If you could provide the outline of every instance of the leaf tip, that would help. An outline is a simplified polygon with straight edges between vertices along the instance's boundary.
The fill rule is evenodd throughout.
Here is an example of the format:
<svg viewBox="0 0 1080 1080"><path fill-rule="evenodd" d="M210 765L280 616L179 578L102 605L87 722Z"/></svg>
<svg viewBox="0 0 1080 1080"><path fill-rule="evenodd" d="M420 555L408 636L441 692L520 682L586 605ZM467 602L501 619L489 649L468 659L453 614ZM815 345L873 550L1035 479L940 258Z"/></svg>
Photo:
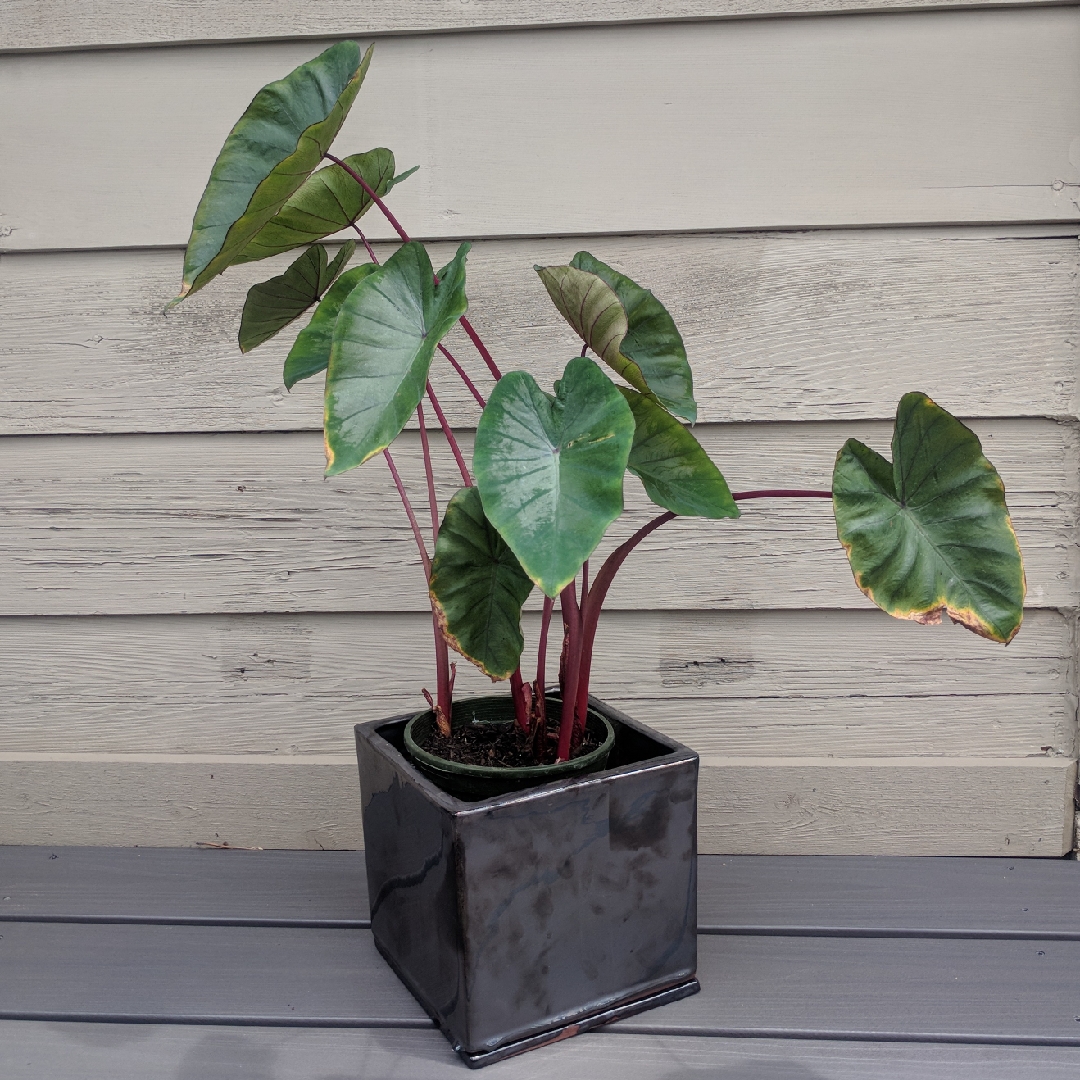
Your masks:
<svg viewBox="0 0 1080 1080"><path fill-rule="evenodd" d="M162 311L163 316L167 314L182 302L191 291L191 287L189 283L184 283L180 293L166 304Z"/></svg>

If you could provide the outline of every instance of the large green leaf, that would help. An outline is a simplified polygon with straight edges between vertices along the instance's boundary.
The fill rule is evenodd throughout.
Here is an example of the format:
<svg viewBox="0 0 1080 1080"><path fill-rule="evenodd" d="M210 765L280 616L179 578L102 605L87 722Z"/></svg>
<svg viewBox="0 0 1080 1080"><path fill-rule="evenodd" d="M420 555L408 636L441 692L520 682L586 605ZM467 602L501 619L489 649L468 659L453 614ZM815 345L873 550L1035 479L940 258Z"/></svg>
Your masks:
<svg viewBox="0 0 1080 1080"><path fill-rule="evenodd" d="M341 166L334 164L312 173L282 207L277 214L258 231L235 260L234 264L263 259L285 251L314 242L348 227L366 213L373 203L369 195ZM377 149L343 159L381 197L413 170L394 178L395 158L389 149Z"/></svg>
<svg viewBox="0 0 1080 1080"><path fill-rule="evenodd" d="M355 242L347 241L329 265L324 245L314 245L297 258L282 275L252 286L248 293L242 315L238 338L241 351L248 352L272 337L298 317L320 298L355 251Z"/></svg>
<svg viewBox="0 0 1080 1080"><path fill-rule="evenodd" d="M183 283L177 301L196 291L233 263L261 228L271 220L317 166L335 138L359 90L371 59L371 47L361 58L358 44L347 40L334 45L281 80L260 90L225 140L195 214L185 257Z"/></svg>
<svg viewBox="0 0 1080 1080"><path fill-rule="evenodd" d="M431 263L422 244L415 242L403 245L384 265L360 281L342 304L335 325L326 382L324 430L329 476L359 465L388 446L400 432L424 394L433 353L442 338L468 308L465 292L465 258L471 245L462 243L454 260L440 272L440 284L436 287Z"/></svg>
<svg viewBox="0 0 1080 1080"><path fill-rule="evenodd" d="M892 446L893 464L859 442L850 439L838 454L833 477L833 499L839 540L847 551L858 588L883 609L896 617L932 624L940 622L942 611L982 636L1005 643L1012 639L1021 625L1026 587L1022 559L1005 500L1004 486L973 432L921 393L909 393L899 402Z"/></svg>
<svg viewBox="0 0 1080 1080"><path fill-rule="evenodd" d="M299 381L317 374L328 367L335 324L342 305L347 297L361 280L381 268L376 263L366 263L346 271L336 280L322 298L307 326L300 331L285 361L283 375L284 384L289 391Z"/></svg>
<svg viewBox="0 0 1080 1080"><path fill-rule="evenodd" d="M496 680L507 678L517 669L524 646L520 623L521 607L534 586L511 550L486 517L477 487L461 488L449 502L437 538L431 569L430 590L448 644Z"/></svg>
<svg viewBox="0 0 1080 1080"><path fill-rule="evenodd" d="M694 423L698 409L693 396L692 375L683 343L672 318L653 294L584 251L577 253L569 266L535 267L558 310L594 352L641 393L652 393L667 410Z"/></svg>
<svg viewBox="0 0 1080 1080"><path fill-rule="evenodd" d="M510 546L528 576L552 598L569 583L623 508L623 477L634 435L634 417L618 389L596 364L586 358L575 358L567 365L554 398L543 392L526 371L509 372L496 384L478 425L474 453L474 470L487 517Z"/></svg>
<svg viewBox="0 0 1080 1080"><path fill-rule="evenodd" d="M657 505L683 516L699 516L713 519L738 517L740 513L723 476L690 431L649 397L632 390L620 388L633 413L636 426L627 468L641 479L648 495Z"/></svg>

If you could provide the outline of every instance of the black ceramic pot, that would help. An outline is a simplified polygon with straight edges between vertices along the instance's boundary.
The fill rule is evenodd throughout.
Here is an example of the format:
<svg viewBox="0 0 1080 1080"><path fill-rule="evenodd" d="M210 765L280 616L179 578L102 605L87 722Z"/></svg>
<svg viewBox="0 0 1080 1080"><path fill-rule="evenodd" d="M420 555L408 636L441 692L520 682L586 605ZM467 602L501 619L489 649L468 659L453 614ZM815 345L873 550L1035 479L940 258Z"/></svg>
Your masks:
<svg viewBox="0 0 1080 1080"><path fill-rule="evenodd" d="M378 949L469 1065L478 1067L696 992L696 820L697 754L591 698L591 706L613 723L615 739L606 769L472 802L446 793L404 755L404 728L412 714L356 725L372 930Z"/></svg>

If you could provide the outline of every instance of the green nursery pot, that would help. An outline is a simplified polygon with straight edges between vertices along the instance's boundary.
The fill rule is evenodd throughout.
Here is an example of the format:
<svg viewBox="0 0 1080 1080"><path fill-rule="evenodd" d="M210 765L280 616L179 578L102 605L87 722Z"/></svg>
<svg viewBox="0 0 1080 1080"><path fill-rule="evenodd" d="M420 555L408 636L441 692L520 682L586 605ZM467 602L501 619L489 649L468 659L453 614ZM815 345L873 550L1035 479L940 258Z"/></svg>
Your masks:
<svg viewBox="0 0 1080 1080"><path fill-rule="evenodd" d="M479 800L600 770L606 766L615 738L614 728L606 718L590 707L585 725L600 741L600 745L588 753L565 762L516 768L474 765L451 761L421 748L417 741L426 741L435 722L434 713L430 710L416 714L405 726L404 739L407 752L421 770L442 789L457 798ZM509 727L515 722L512 700L507 696L487 696L454 703L451 722L454 729L469 725L495 725ZM561 717L561 702L557 697L547 696L546 703L549 717Z"/></svg>

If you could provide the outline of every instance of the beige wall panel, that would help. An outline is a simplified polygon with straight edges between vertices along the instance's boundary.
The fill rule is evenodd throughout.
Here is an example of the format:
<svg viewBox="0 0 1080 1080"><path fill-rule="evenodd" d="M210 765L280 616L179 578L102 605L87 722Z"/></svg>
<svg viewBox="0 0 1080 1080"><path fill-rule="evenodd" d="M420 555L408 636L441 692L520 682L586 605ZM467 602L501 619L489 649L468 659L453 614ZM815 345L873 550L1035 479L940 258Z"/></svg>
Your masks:
<svg viewBox="0 0 1080 1080"><path fill-rule="evenodd" d="M1075 730L1071 622L1054 611L1029 611L1021 633L1006 650L955 626L922 627L873 612L807 612L786 613L610 612L601 621L591 688L601 698L707 754L848 755L1072 756ZM417 615L212 616L0 619L0 699L5 702L0 744L7 752L210 753L221 751L301 754L346 752L352 746L352 724L424 707L419 688L435 686L429 617ZM458 658L457 698L508 692ZM532 675L538 617L526 618L526 670Z"/></svg>
<svg viewBox="0 0 1080 1080"><path fill-rule="evenodd" d="M1076 778L1076 762L1063 759L1028 759L1024 761L944 760L910 759L876 762L837 759L799 760L708 758L702 761L702 780L699 787L699 849L703 852L742 854L904 854L984 856L1061 856L1072 847L1072 799Z"/></svg>
<svg viewBox="0 0 1080 1080"><path fill-rule="evenodd" d="M353 0L321 0L300 5L292 0L161 0L149 6L142 0L7 0L0 12L0 52L47 49L62 49L181 42L257 40L347 35L392 34L488 28L617 23L653 20L691 20L902 9L1013 6L1046 0L594 0L586 8L575 0L366 0L361 6Z"/></svg>
<svg viewBox="0 0 1080 1080"><path fill-rule="evenodd" d="M0 478L0 610L9 615L424 610L427 604L413 539L382 461L325 481L319 433L13 437L2 441L6 472ZM610 597L611 608L866 608L838 542L828 499L749 501L739 522L677 519L646 540L616 579ZM1030 607L1070 607L1077 603L1075 524L1078 480L1073 429L1053 421L1017 420L974 423L1004 480L1026 564ZM698 426L699 439L721 467L734 490L779 486L829 488L835 453L851 435L888 454L891 424L865 423ZM593 563L656 513L635 479L627 477L627 513L610 531ZM416 506L423 507L424 486L418 434L406 433L394 452ZM461 482L446 448L436 447L443 498Z"/></svg>
<svg viewBox="0 0 1080 1080"><path fill-rule="evenodd" d="M702 421L890 418L902 393L917 387L964 416L1076 416L1080 295L1080 248L1075 237L1030 238L956 230L928 236L898 232L588 238L589 250L646 284L668 307L682 331L694 368ZM160 310L181 279L182 253L176 250L0 255L0 377L6 390L0 403L0 433L179 431L312 429L322 422L322 378L309 379L287 394L281 382L282 363L297 331L293 328L246 356L235 345L240 314L249 285L281 271L291 256L236 268L163 319ZM547 385L577 347L532 270L533 263L565 263L584 241L540 240L481 242L469 256L470 316L504 369L527 368ZM475 425L477 406L440 357L434 369L441 399L456 423ZM486 392L491 379L459 331L452 347ZM452 258L452 244L431 248L436 266Z"/></svg>
<svg viewBox="0 0 1080 1080"><path fill-rule="evenodd" d="M392 198L406 228L419 237L470 237L942 222L1077 221L1080 161L1070 157L1080 125L1080 14L1075 7L695 23L386 38L338 147L343 153L389 144L402 164L423 166ZM258 88L314 54L317 42L10 56L0 68L0 95L7 113L0 145L4 250L185 244L196 204L223 138ZM26 148L35 146L48 162L77 163L77 167L29 167Z"/></svg>
<svg viewBox="0 0 1080 1080"><path fill-rule="evenodd" d="M1071 843L1075 763L1054 759L892 760L737 758L707 758L703 763L699 791L699 850L703 853L820 854L917 854L1056 857ZM23 759L0 752L0 840L15 844L187 846L199 843L228 843L236 847L353 848L362 847L359 788L354 756L337 755L306 763L249 755L188 761L149 755L79 760L68 754Z"/></svg>

